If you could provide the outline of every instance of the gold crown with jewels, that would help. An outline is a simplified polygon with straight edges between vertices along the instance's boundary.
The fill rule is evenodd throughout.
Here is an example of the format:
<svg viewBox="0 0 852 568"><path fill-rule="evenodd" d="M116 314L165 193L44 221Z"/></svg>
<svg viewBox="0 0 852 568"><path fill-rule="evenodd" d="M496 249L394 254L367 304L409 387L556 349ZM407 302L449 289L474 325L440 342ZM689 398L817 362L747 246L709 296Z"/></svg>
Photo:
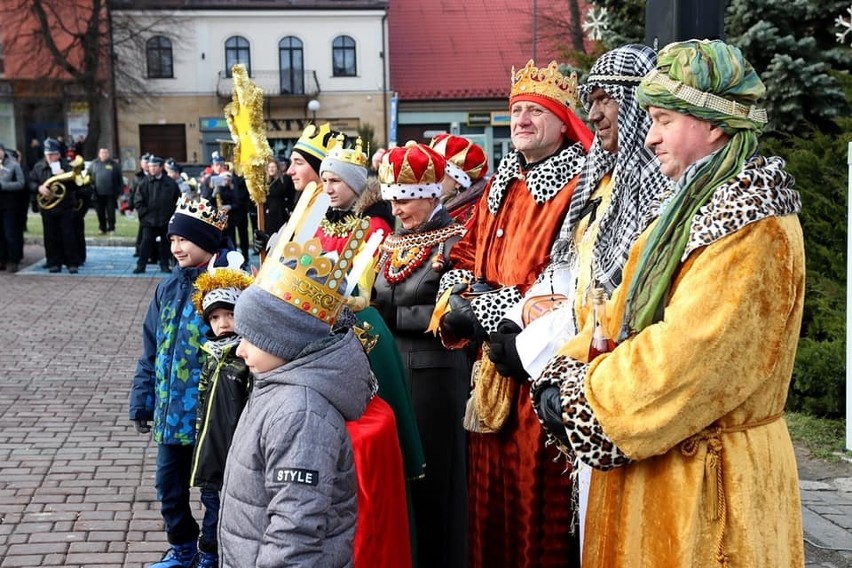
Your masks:
<svg viewBox="0 0 852 568"><path fill-rule="evenodd" d="M349 148L344 148L345 136L343 133L337 135L336 142L329 152L327 157L335 159L344 162L350 163L363 168L367 168L367 157L363 150L363 143L360 136L357 138L353 147Z"/></svg>
<svg viewBox="0 0 852 568"><path fill-rule="evenodd" d="M334 323L346 299L344 292L355 257L368 235L370 221L368 217L359 220L350 237L336 261L324 256L320 240L316 238L309 239L303 245L294 241L278 242L268 256L255 278L254 283L285 302L330 325Z"/></svg>
<svg viewBox="0 0 852 568"><path fill-rule="evenodd" d="M535 66L534 60L530 59L525 67L517 71L512 67L510 99L520 95L535 95L545 97L561 104L567 104L573 108L577 108L579 104L579 95L577 75L573 72L567 77L560 72L556 61L551 61L547 67L539 68Z"/></svg>
<svg viewBox="0 0 852 568"><path fill-rule="evenodd" d="M185 196L181 196L178 200L176 205L175 214L181 214L191 216L216 228L220 231L224 231L228 221L227 211L218 211L210 202L203 198L199 198L194 200Z"/></svg>

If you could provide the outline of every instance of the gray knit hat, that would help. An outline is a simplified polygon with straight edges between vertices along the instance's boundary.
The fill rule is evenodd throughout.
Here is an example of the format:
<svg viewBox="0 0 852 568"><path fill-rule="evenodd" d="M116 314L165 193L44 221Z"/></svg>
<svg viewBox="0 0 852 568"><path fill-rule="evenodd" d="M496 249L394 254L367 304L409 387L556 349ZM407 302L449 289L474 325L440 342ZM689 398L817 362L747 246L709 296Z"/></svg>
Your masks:
<svg viewBox="0 0 852 568"><path fill-rule="evenodd" d="M367 168L329 156L323 159L320 168L320 176L323 172L328 171L338 176L353 190L356 195L361 196L365 189L367 184Z"/></svg>
<svg viewBox="0 0 852 568"><path fill-rule="evenodd" d="M366 188L367 182L367 168L366 156L362 150L362 140L358 137L353 148L345 148L342 134L338 139L338 144L331 149L320 165L319 174L328 171L338 176L360 197Z"/></svg>
<svg viewBox="0 0 852 568"><path fill-rule="evenodd" d="M251 285L242 292L235 305L235 332L260 349L288 361L292 361L310 343L330 334L330 325L280 299L256 285Z"/></svg>

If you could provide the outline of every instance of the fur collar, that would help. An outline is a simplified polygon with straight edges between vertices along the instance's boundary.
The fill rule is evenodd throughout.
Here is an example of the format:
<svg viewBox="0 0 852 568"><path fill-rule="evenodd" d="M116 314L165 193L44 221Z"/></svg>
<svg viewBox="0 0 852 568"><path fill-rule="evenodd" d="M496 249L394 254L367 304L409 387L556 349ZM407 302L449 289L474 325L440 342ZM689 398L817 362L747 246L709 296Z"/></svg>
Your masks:
<svg viewBox="0 0 852 568"><path fill-rule="evenodd" d="M689 239L681 260L685 260L690 253L700 247L706 246L752 223L771 216L780 216L798 213L802 207L800 194L793 188L795 181L792 175L784 169L785 163L781 157L757 157L747 163L740 174L716 190L711 198L698 212L692 222Z"/></svg>
<svg viewBox="0 0 852 568"><path fill-rule="evenodd" d="M510 184L516 179L524 181L527 189L537 204L541 205L554 197L571 180L579 174L585 161L585 152L581 143L574 143L550 157L527 168L522 167L520 153L515 150L503 158L493 178L487 197L488 209L494 216L498 212Z"/></svg>

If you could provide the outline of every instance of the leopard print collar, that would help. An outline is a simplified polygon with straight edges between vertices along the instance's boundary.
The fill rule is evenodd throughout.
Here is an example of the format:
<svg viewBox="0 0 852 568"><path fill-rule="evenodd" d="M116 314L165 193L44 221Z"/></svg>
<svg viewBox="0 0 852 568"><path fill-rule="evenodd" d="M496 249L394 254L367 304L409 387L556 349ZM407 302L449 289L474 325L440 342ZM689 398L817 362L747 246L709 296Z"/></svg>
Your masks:
<svg viewBox="0 0 852 568"><path fill-rule="evenodd" d="M495 174L488 192L487 202L490 213L496 215L510 184L516 179L524 181L528 190L537 204L541 205L554 197L572 179L580 173L585 160L585 152L581 143L576 143L569 146L558 153L535 165L530 169L526 171L522 169L518 150L511 152L503 158Z"/></svg>
<svg viewBox="0 0 852 568"><path fill-rule="evenodd" d="M719 187L708 202L700 208L692 222L689 240L681 260L685 260L691 252L701 247L706 246L752 223L771 216L781 216L798 213L802 207L800 194L793 188L795 179L784 169L785 163L781 157L756 157L746 164L741 173L728 183Z"/></svg>

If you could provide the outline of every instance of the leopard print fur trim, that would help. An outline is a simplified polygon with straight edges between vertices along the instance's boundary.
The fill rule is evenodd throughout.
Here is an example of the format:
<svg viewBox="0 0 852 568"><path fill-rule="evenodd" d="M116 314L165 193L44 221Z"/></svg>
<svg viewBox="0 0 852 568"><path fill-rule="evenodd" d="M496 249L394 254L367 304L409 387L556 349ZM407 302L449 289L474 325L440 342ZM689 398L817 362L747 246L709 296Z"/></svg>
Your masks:
<svg viewBox="0 0 852 568"><path fill-rule="evenodd" d="M569 456L573 456L594 468L604 471L628 465L631 461L605 433L585 398L584 385L588 365L566 356L555 356L536 381L535 388L539 389L548 384L560 385L561 402L563 410L562 418L572 447L568 452L548 432L548 435L562 452Z"/></svg>
<svg viewBox="0 0 852 568"><path fill-rule="evenodd" d="M472 311L480 324L489 334L497 330L497 326L509 309L520 301L522 297L519 291L516 287L504 287L493 291L485 293L474 298L470 302Z"/></svg>
<svg viewBox="0 0 852 568"><path fill-rule="evenodd" d="M462 269L451 269L442 275L439 282L437 297L438 298L448 289L458 283L467 282L467 283L475 281L473 274L470 270Z"/></svg>
<svg viewBox="0 0 852 568"><path fill-rule="evenodd" d="M491 214L496 215L511 183L516 179L525 181L528 190L537 204L541 205L554 197L571 180L579 174L587 157L583 147L580 143L576 143L538 164L526 172L522 171L518 151L509 152L502 160L488 190L487 201L488 208Z"/></svg>
<svg viewBox="0 0 852 568"><path fill-rule="evenodd" d="M689 240L681 260L685 260L691 252L701 247L709 245L718 240L741 229L747 225L771 216L780 216L799 213L802 206L800 194L793 188L795 180L784 168L785 164L784 160L778 157L757 157L745 165L742 172L731 181L719 187L714 193L709 202L700 208L691 225Z"/></svg>

